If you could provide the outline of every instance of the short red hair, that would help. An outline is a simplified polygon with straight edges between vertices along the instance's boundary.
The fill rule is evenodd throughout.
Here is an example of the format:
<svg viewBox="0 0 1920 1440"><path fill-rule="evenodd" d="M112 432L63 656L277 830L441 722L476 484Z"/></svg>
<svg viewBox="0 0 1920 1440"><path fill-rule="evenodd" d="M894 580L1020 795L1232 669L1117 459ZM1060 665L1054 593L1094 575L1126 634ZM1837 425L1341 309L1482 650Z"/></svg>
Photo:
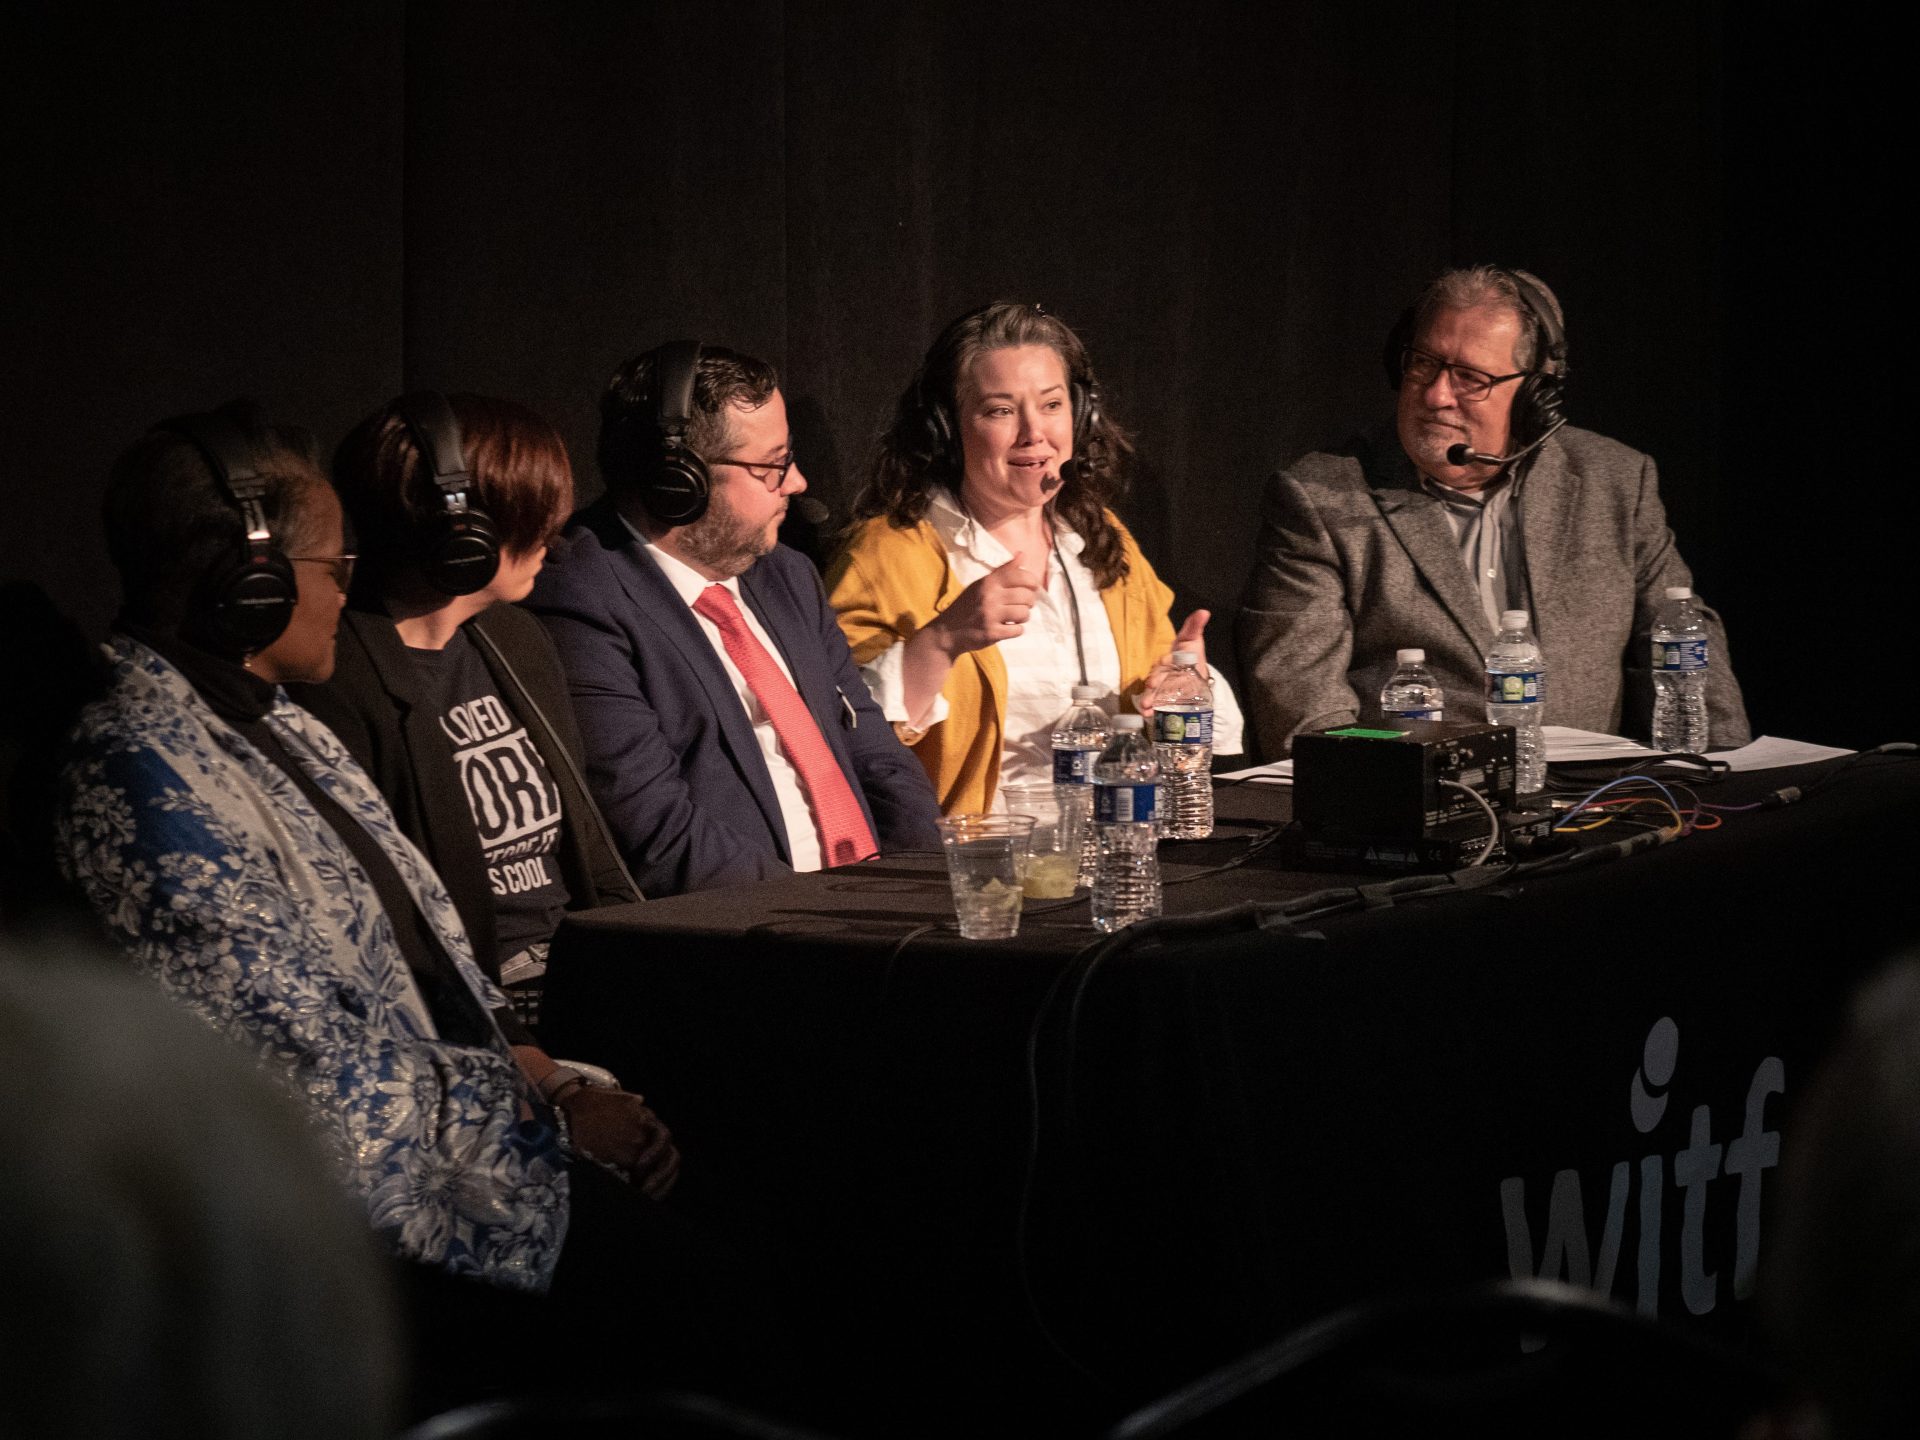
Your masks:
<svg viewBox="0 0 1920 1440"><path fill-rule="evenodd" d="M572 471L565 444L557 428L524 405L498 398L456 392L447 397L460 429L463 454L475 482L468 503L487 513L504 552L526 554L550 542L574 506ZM334 456L333 478L354 529L354 542L370 568L381 574L410 565L426 521L442 508L441 497L413 434L394 401L363 421L341 443Z"/></svg>

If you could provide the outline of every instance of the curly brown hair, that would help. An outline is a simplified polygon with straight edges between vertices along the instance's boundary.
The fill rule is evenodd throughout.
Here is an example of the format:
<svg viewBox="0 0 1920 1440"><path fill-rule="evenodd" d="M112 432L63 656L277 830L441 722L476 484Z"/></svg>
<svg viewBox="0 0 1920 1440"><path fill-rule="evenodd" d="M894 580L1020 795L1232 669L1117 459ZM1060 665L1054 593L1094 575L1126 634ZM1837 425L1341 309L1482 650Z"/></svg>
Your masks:
<svg viewBox="0 0 1920 1440"><path fill-rule="evenodd" d="M896 528L908 528L924 518L936 483L958 499L964 465L955 417L960 381L979 357L994 350L1043 345L1060 356L1074 394L1076 462L1063 471L1063 486L1050 503L1050 510L1085 541L1081 558L1105 589L1123 578L1129 569L1118 531L1106 507L1124 490L1135 452L1130 435L1106 414L1084 344L1062 320L1033 304L998 301L965 314L946 326L931 346L880 439L865 484L853 506L856 520L884 516Z"/></svg>

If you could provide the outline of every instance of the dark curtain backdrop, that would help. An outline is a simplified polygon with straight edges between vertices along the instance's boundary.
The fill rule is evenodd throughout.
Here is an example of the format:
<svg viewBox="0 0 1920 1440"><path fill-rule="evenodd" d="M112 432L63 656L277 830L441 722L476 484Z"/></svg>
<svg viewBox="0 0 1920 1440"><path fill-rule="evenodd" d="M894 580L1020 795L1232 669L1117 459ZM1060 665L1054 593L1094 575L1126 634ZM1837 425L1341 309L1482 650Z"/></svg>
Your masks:
<svg viewBox="0 0 1920 1440"><path fill-rule="evenodd" d="M1138 431L1145 466L1125 514L1183 606L1213 608L1218 652L1250 560L1261 481L1275 464L1387 413L1379 342L1424 277L1448 262L1490 259L1539 271L1570 315L1573 417L1657 456L1672 519L1704 592L1724 609L1758 729L1857 746L1912 732L1911 604L1879 417L1899 414L1891 326L1894 46L1869 13L1807 31L1794 11L1682 3L1559 6L1336 0L1265 5L778 3L336 3L320 6L16 7L6 33L6 506L0 578L37 582L90 631L103 629L116 599L93 520L107 464L151 420L247 392L333 443L357 417L406 385L472 389L524 399L563 424L588 497L596 393L618 360L665 339L691 334L764 354L782 367L812 489L843 516L872 436L940 323L989 297L1037 298L1069 319L1090 343L1109 409ZM1894 683L1872 680L1873 651L1893 654Z"/></svg>

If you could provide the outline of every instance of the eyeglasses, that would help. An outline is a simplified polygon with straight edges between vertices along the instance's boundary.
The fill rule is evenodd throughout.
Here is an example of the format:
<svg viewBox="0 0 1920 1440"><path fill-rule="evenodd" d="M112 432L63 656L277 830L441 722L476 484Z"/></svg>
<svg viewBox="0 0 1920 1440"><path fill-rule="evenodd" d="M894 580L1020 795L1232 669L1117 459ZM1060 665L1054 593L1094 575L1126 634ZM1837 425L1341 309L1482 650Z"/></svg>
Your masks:
<svg viewBox="0 0 1920 1440"><path fill-rule="evenodd" d="M1484 400L1496 385L1522 378L1532 372L1524 371L1495 376L1474 368L1454 364L1409 344L1402 352L1402 377L1423 388L1431 383L1444 370L1455 398L1466 401Z"/></svg>
<svg viewBox="0 0 1920 1440"><path fill-rule="evenodd" d="M289 560L296 562L322 564L331 567L333 578L339 590L344 593L349 590L355 563L358 557L356 553L349 552L334 556L288 556Z"/></svg>
<svg viewBox="0 0 1920 1440"><path fill-rule="evenodd" d="M770 491L777 491L785 484L788 473L797 462L797 454L790 450L784 460L775 462L753 462L732 458L718 458L708 461L709 467L717 465L728 465L744 469Z"/></svg>

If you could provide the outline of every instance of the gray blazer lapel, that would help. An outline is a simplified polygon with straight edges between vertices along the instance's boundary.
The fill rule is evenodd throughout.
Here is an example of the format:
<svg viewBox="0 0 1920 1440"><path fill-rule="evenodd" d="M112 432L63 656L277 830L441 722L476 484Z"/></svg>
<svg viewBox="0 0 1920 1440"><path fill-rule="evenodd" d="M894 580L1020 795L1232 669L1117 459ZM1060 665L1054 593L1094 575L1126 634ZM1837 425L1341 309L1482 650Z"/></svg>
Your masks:
<svg viewBox="0 0 1920 1440"><path fill-rule="evenodd" d="M1395 444L1394 453L1398 461L1379 468L1368 466L1374 501L1398 541L1444 609L1475 649L1484 648L1489 636L1479 594L1470 577L1440 501L1421 491L1416 473Z"/></svg>
<svg viewBox="0 0 1920 1440"><path fill-rule="evenodd" d="M1583 597L1560 586L1572 547L1583 542L1575 532L1578 515L1578 477L1569 471L1557 438L1544 445L1523 480L1518 500L1534 632L1544 646L1572 640L1581 626L1580 613ZM1610 533L1587 536L1584 543L1612 546L1618 542Z"/></svg>

